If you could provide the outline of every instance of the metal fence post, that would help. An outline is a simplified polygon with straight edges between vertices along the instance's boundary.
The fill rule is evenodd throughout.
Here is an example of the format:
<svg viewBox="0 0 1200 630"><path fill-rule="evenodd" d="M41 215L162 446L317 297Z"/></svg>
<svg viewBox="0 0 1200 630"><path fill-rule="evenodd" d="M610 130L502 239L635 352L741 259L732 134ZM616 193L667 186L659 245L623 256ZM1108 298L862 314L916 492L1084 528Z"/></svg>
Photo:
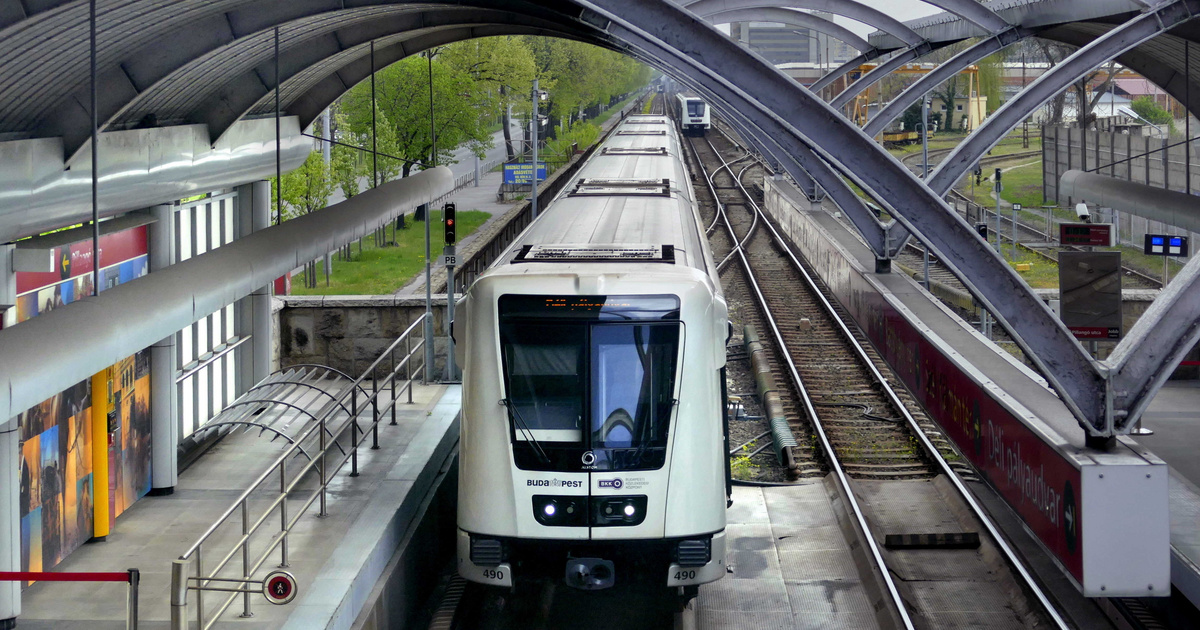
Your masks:
<svg viewBox="0 0 1200 630"><path fill-rule="evenodd" d="M397 425L396 408L396 404L398 396L397 387L397 373L395 357L395 345L393 344L390 351L391 375L392 404L391 409L391 420L390 425L394 426Z"/></svg>
<svg viewBox="0 0 1200 630"><path fill-rule="evenodd" d="M358 465L358 431L357 418L351 419L351 460L352 468L349 477L355 477L359 476Z"/></svg>
<svg viewBox="0 0 1200 630"><path fill-rule="evenodd" d="M322 517L327 515L326 476L326 441L327 437L326 430L326 415L322 414L320 422L319 459L318 465L320 486L320 510L318 516Z"/></svg>
<svg viewBox="0 0 1200 630"><path fill-rule="evenodd" d="M288 527L287 492L286 459L280 461L280 490L282 495L280 507L281 513L281 560L280 567L285 568L289 566L288 555L288 540L287 531Z"/></svg>
<svg viewBox="0 0 1200 630"><path fill-rule="evenodd" d="M413 404L412 359L411 334L410 336L406 337L406 346L405 367L408 395L408 404Z"/></svg>
<svg viewBox="0 0 1200 630"><path fill-rule="evenodd" d="M129 580L127 612L127 630L135 630L138 626L138 601L140 578L140 571L136 568L131 568L127 570L129 576Z"/></svg>
<svg viewBox="0 0 1200 630"><path fill-rule="evenodd" d="M188 606L188 560L177 559L172 562L171 579L171 630L188 630L187 610Z"/></svg>
<svg viewBox="0 0 1200 630"><path fill-rule="evenodd" d="M243 568L242 573L243 579L249 579L250 575L249 546L248 539L250 531L249 528L249 521L248 502L243 501L241 507L242 531L242 535L245 540L242 544L242 554ZM243 594L243 611L240 616L244 618L254 617L251 608L250 594L248 591Z"/></svg>

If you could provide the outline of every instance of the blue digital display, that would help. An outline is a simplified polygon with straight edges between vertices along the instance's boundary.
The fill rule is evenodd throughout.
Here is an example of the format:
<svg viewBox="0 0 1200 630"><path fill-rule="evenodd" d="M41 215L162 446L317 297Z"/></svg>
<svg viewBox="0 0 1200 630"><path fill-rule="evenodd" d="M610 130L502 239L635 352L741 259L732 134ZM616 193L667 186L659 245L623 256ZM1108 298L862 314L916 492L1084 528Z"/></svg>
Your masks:
<svg viewBox="0 0 1200 630"><path fill-rule="evenodd" d="M1172 237L1170 240L1170 246L1175 247L1182 247L1182 239L1179 237Z"/></svg>
<svg viewBox="0 0 1200 630"><path fill-rule="evenodd" d="M1159 236L1152 236L1151 239L1151 245L1164 245L1164 238Z"/></svg>

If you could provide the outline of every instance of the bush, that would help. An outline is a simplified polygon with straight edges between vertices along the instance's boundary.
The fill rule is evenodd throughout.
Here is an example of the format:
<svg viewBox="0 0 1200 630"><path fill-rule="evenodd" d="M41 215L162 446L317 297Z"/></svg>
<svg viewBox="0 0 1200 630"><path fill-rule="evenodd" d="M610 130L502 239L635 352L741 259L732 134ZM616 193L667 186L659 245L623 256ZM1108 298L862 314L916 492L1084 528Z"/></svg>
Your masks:
<svg viewBox="0 0 1200 630"><path fill-rule="evenodd" d="M1145 120L1153 124L1159 125L1173 123L1173 116L1166 110L1160 106L1150 96L1141 96L1132 101L1131 108L1141 117Z"/></svg>

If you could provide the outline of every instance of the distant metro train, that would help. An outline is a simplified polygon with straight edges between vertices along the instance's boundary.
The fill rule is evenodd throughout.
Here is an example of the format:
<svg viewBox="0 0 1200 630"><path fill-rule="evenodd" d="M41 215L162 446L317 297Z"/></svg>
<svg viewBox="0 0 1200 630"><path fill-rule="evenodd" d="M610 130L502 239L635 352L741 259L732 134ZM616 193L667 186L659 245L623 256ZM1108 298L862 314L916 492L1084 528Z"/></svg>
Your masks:
<svg viewBox="0 0 1200 630"><path fill-rule="evenodd" d="M582 590L606 589L618 581L662 587L686 601L703 584L725 576L725 512L729 495L724 365L729 328L727 308L682 157L681 142L668 117L661 115L628 115L548 207L472 285L459 304L453 328L463 379L457 531L458 571L466 580L508 588L519 582L552 579Z"/></svg>
<svg viewBox="0 0 1200 630"><path fill-rule="evenodd" d="M711 128L710 108L705 101L698 97L679 93L677 97L677 115L684 133L690 135L703 135L705 131Z"/></svg>

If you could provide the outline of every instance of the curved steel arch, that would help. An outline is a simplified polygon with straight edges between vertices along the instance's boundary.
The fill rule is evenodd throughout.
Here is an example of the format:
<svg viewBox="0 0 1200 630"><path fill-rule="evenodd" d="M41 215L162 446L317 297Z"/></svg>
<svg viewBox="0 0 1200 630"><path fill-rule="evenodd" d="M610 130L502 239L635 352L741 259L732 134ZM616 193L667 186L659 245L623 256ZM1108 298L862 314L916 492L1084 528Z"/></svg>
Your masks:
<svg viewBox="0 0 1200 630"><path fill-rule="evenodd" d="M901 115L909 106L919 101L922 96L971 65L1004 48L1031 35L1030 31L1018 27L1007 30L979 42L944 62L904 90L864 125L863 129L869 135L873 137L883 131L886 126Z"/></svg>
<svg viewBox="0 0 1200 630"><path fill-rule="evenodd" d="M861 65L878 57L880 53L877 48L871 50L848 61L827 73L812 84L808 89L814 93L819 93L839 78L845 75Z"/></svg>
<svg viewBox="0 0 1200 630"><path fill-rule="evenodd" d="M162 51L157 43L131 53L130 59L120 60L121 68L101 75L100 92L124 96L126 100L101 99L101 119L108 124L130 124L161 107L173 112L183 111L184 121L209 123L210 136L214 141L263 97L273 91L273 70L270 66L273 52L272 25L268 21L265 30L252 31L226 44L221 38L207 43L212 47L204 54L187 47ZM292 34L279 63L285 80L324 58L328 58L394 33L414 38L439 28L474 27L508 23L514 32L537 34L540 25L551 26L549 22L510 11L459 7L424 9L398 5L332 13L343 19L331 29L306 28L313 19L328 18L331 13L288 20L281 25L281 37L290 30ZM77 115L78 103L87 101L78 95L67 99L39 134L63 137L66 154L71 156L84 145L90 132L90 118ZM221 71L231 55L240 60L241 71L231 78L212 74ZM140 89L131 88L130 79L134 75L158 77ZM416 50L445 43L436 37L426 37ZM153 64L156 74L140 71L138 64ZM380 13L390 8L390 14Z"/></svg>
<svg viewBox="0 0 1200 630"><path fill-rule="evenodd" d="M848 29L826 19L810 14L788 9L767 7L725 10L701 16L715 24L734 22L771 22L811 29L823 33L840 40L860 51L871 50L872 46L866 41Z"/></svg>
<svg viewBox="0 0 1200 630"><path fill-rule="evenodd" d="M986 6L974 0L922 0L922 2L936 6L963 19L976 25L987 34L993 34L1011 26L1008 22Z"/></svg>
<svg viewBox="0 0 1200 630"><path fill-rule="evenodd" d="M1098 366L1009 265L999 258L963 219L860 130L849 125L841 115L781 73L740 52L738 46L713 28L690 28L696 22L684 10L664 2L646 2L631 6L618 0L580 0L596 10L583 12L580 19L605 31L614 41L643 50L710 89L711 93L762 131L762 136L781 142L798 142L809 146L815 154L887 205L906 228L919 230L942 258L998 317L1061 395L1068 408L1090 428L1094 417L1104 417L1104 382Z"/></svg>
<svg viewBox="0 0 1200 630"><path fill-rule="evenodd" d="M859 94L900 67L932 51L932 47L929 42L922 42L920 45L906 49L892 56L865 74L831 100L831 105L839 110Z"/></svg>
<svg viewBox="0 0 1200 630"><path fill-rule="evenodd" d="M725 10L766 8L771 7L787 9L804 9L820 11L842 16L876 28L897 38L912 47L925 39L903 23L882 11L853 0L694 0L690 2L680 2L684 7L703 18Z"/></svg>
<svg viewBox="0 0 1200 630"><path fill-rule="evenodd" d="M1036 79L1024 90L1003 105L984 121L982 125L947 156L930 175L928 181L930 188L940 195L946 194L961 177L990 149L1030 114L1058 93L1099 65L1174 27L1191 19L1200 9L1198 0L1170 0L1111 30L1082 48Z"/></svg>

